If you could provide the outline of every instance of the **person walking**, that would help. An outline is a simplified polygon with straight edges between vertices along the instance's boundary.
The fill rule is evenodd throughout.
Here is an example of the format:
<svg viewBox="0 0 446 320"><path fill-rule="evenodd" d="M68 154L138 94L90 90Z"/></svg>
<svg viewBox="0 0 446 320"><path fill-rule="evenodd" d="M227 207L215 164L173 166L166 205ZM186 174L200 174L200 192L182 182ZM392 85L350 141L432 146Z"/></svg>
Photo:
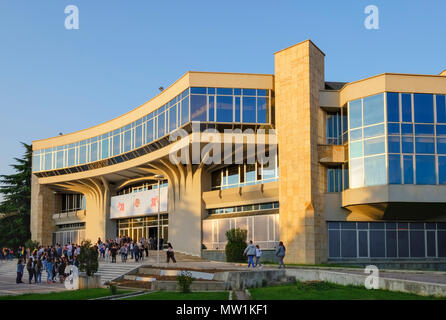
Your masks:
<svg viewBox="0 0 446 320"><path fill-rule="evenodd" d="M42 262L40 258L37 258L37 261L36 259L34 267L35 273L35 283L41 283L41 277L42 269L43 267Z"/></svg>
<svg viewBox="0 0 446 320"><path fill-rule="evenodd" d="M279 264L279 268L285 268L285 266L283 260L285 256L286 249L282 241L280 241L279 245L276 250L275 253L276 257L277 256Z"/></svg>
<svg viewBox="0 0 446 320"><path fill-rule="evenodd" d="M34 270L33 263L31 258L29 258L27 263L26 266L29 276L29 284L33 283L32 282L33 277L34 279Z"/></svg>
<svg viewBox="0 0 446 320"><path fill-rule="evenodd" d="M175 262L176 264L176 260L174 256L174 251L172 246L171 243L168 243L167 245L167 249L166 253L167 257L167 263L171 262L170 261L171 258L174 264Z"/></svg>
<svg viewBox="0 0 446 320"><path fill-rule="evenodd" d="M253 269L254 267L255 269L254 258L256 254L256 248L253 244L252 240L251 241L250 239L249 244L245 249L244 252L244 255L248 257L248 268L252 265Z"/></svg>
<svg viewBox="0 0 446 320"><path fill-rule="evenodd" d="M260 248L259 249L259 245L256 245L256 254L255 267L260 266L258 267L262 268L262 265L260 261L261 259L262 252Z"/></svg>
<svg viewBox="0 0 446 320"><path fill-rule="evenodd" d="M23 283L22 279L23 275L23 272L24 266L22 262L22 258L18 258L17 267L17 275L16 282L17 284L22 283Z"/></svg>

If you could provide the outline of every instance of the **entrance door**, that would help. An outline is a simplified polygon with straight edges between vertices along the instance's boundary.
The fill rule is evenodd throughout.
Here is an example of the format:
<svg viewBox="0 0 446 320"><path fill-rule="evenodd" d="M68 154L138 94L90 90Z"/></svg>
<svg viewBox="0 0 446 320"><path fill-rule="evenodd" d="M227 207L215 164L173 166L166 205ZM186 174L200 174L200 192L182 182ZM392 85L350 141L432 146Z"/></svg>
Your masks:
<svg viewBox="0 0 446 320"><path fill-rule="evenodd" d="M138 241L142 238L143 234L143 227L136 227L138 228L133 228L133 235L132 240L134 241Z"/></svg>
<svg viewBox="0 0 446 320"><path fill-rule="evenodd" d="M119 229L119 237L121 238L125 236L129 236L129 228L121 228L123 229Z"/></svg>

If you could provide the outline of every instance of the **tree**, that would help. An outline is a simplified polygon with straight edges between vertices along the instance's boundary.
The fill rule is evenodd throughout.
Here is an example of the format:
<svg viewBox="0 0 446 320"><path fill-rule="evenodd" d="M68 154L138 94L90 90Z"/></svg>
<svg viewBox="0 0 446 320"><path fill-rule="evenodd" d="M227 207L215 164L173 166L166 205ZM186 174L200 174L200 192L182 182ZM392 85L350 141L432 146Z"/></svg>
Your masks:
<svg viewBox="0 0 446 320"><path fill-rule="evenodd" d="M227 242L225 249L226 257L227 262L245 262L246 258L243 253L247 245L246 241L247 237L247 230L240 229L231 229L226 232Z"/></svg>
<svg viewBox="0 0 446 320"><path fill-rule="evenodd" d="M25 149L25 155L21 158L13 158L17 162L11 165L15 172L10 175L0 175L0 192L3 196L3 200L0 204L0 213L6 214L0 220L0 247L3 246L16 248L24 244L30 237L31 187L32 161L32 146L22 142L22 144Z"/></svg>
<svg viewBox="0 0 446 320"><path fill-rule="evenodd" d="M82 241L78 258L79 262L79 270L82 272L86 272L87 276L91 276L98 271L98 250L92 245L90 240Z"/></svg>

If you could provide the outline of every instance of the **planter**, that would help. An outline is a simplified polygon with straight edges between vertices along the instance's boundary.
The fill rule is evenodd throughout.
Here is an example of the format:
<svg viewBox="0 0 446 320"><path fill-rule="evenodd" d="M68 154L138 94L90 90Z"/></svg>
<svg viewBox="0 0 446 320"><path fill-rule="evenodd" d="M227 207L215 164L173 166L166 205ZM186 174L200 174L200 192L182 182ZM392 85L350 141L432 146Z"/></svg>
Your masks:
<svg viewBox="0 0 446 320"><path fill-rule="evenodd" d="M79 289L84 289L99 288L103 287L101 285L101 277L100 275L96 275L88 276L84 274L80 274L79 277Z"/></svg>

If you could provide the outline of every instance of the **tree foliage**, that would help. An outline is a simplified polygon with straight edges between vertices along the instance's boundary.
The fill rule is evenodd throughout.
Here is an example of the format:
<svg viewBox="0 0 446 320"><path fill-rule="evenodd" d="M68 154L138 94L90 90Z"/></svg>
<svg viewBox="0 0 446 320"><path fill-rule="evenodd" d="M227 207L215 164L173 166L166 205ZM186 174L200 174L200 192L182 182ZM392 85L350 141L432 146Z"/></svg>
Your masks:
<svg viewBox="0 0 446 320"><path fill-rule="evenodd" d="M98 250L92 245L90 240L86 240L81 242L80 252L78 257L79 261L79 270L82 272L86 272L87 276L91 276L98 271Z"/></svg>
<svg viewBox="0 0 446 320"><path fill-rule="evenodd" d="M226 257L227 262L245 262L246 258L243 253L247 245L246 241L247 237L247 230L240 229L231 229L226 232L227 242L225 249Z"/></svg>
<svg viewBox="0 0 446 320"><path fill-rule="evenodd" d="M5 214L0 220L0 247L9 247L16 248L24 244L31 237L30 230L31 192L32 156L32 146L22 142L25 152L23 158L13 158L17 162L11 165L15 172L9 175L0 175L0 193L3 197L3 201L0 204L0 213Z"/></svg>

